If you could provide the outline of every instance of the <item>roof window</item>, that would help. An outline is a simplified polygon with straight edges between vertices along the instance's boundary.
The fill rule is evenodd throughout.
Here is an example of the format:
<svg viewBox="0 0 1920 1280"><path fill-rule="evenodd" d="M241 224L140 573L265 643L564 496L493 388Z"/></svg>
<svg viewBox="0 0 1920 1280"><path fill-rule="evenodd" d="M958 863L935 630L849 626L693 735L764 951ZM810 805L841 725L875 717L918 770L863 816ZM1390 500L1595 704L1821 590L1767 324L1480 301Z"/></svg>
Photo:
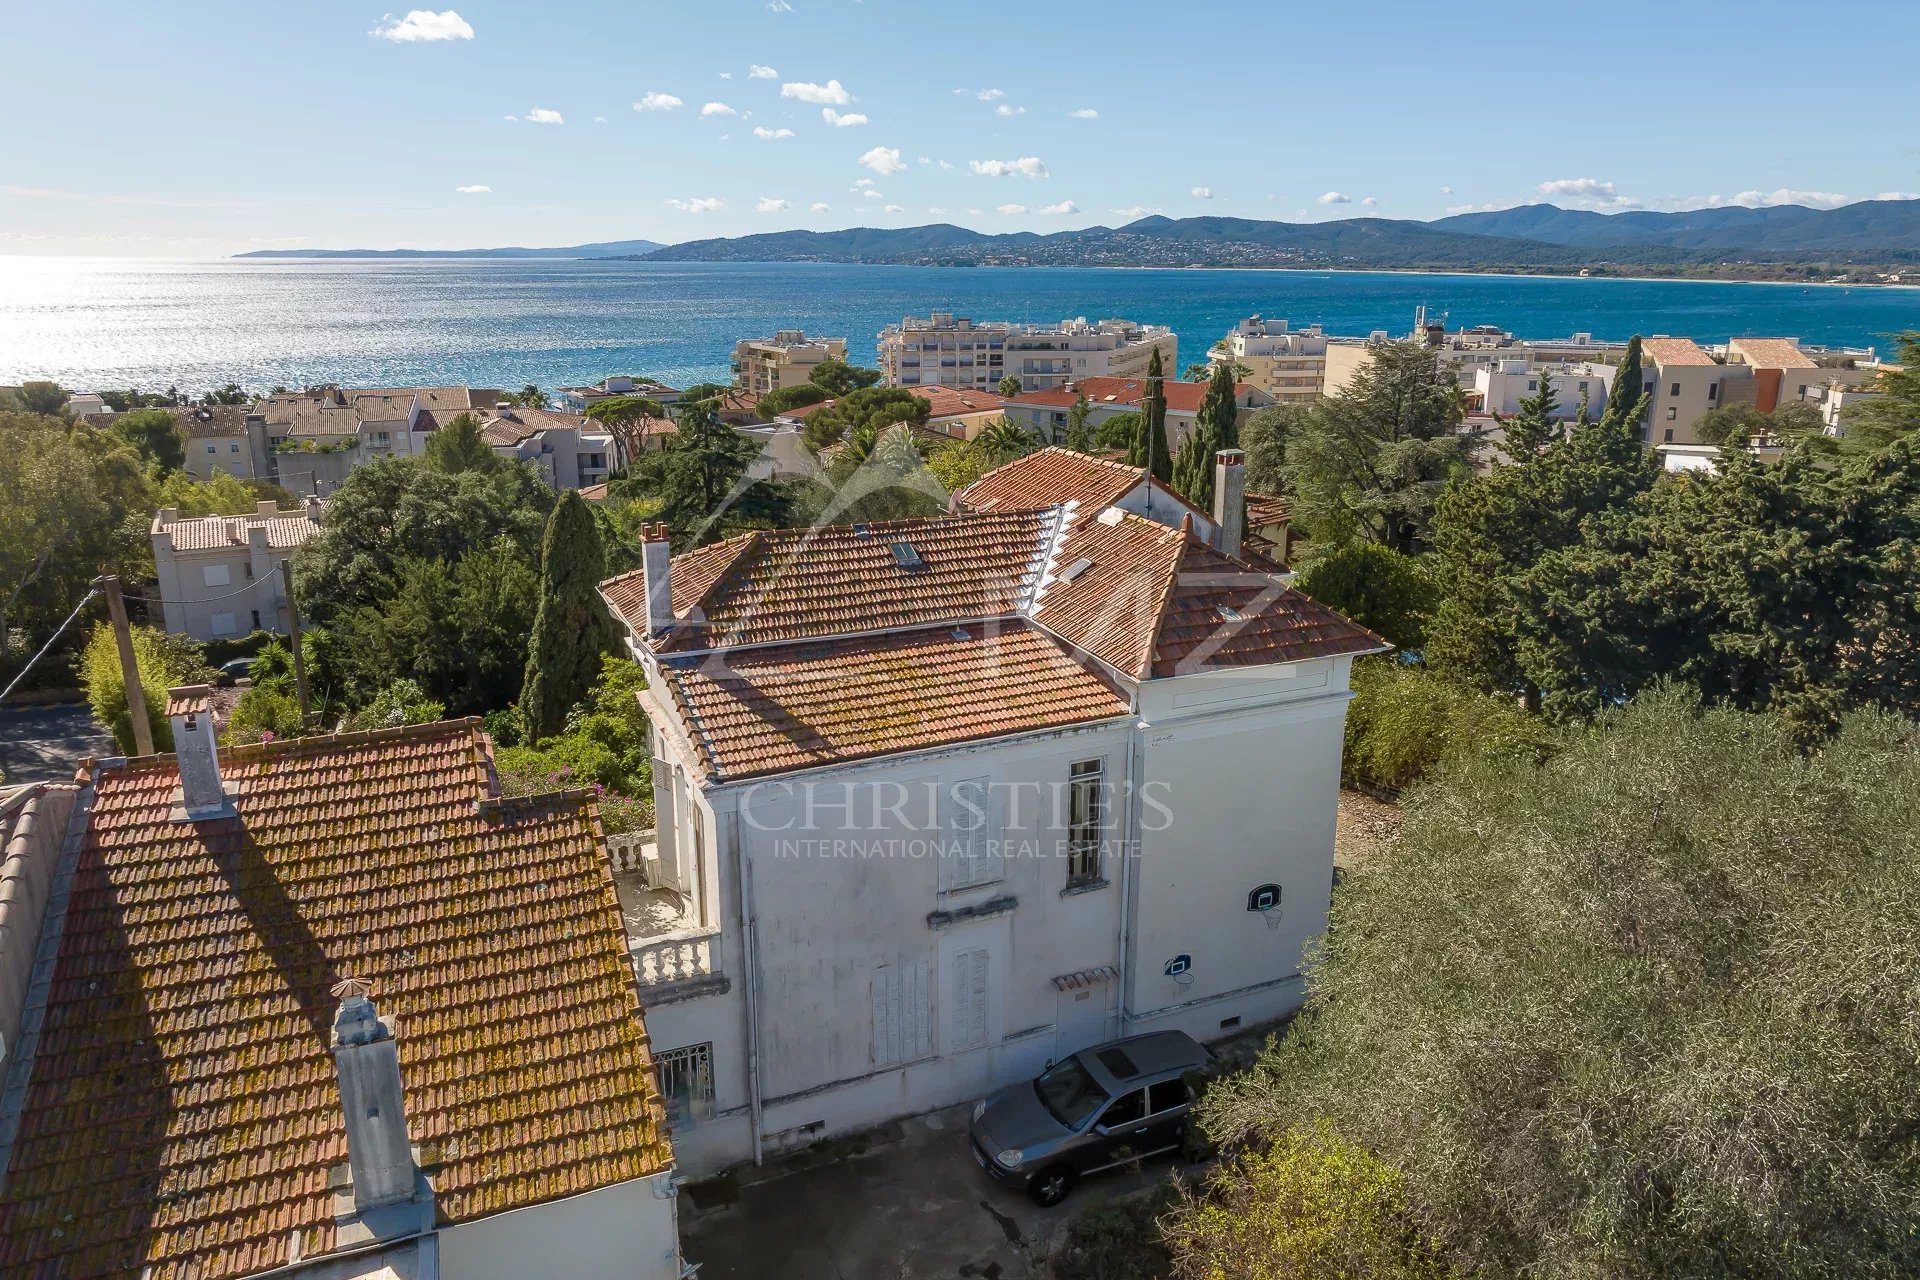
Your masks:
<svg viewBox="0 0 1920 1280"><path fill-rule="evenodd" d="M1085 572L1092 567L1093 563L1090 559L1083 557L1076 560L1066 567L1059 577L1063 583L1071 583Z"/></svg>
<svg viewBox="0 0 1920 1280"><path fill-rule="evenodd" d="M924 560L909 541L897 541L890 544L890 548L898 566L910 570L917 570L926 568Z"/></svg>

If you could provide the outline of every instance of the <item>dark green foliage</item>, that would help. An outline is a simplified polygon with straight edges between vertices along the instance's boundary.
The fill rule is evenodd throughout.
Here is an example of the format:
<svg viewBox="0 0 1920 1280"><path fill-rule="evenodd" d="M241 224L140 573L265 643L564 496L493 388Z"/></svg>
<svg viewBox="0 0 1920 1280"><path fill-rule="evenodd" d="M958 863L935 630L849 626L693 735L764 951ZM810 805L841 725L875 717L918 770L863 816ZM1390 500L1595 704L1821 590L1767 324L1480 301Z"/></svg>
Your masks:
<svg viewBox="0 0 1920 1280"><path fill-rule="evenodd" d="M816 383L806 382L778 389L761 397L756 406L756 416L762 421L771 421L777 416L789 413L793 410L818 404L830 397L828 392Z"/></svg>
<svg viewBox="0 0 1920 1280"><path fill-rule="evenodd" d="M426 443L425 458L428 466L445 475L456 475L466 472L490 473L499 471L509 465L506 459L495 453L482 437L478 422L471 414L461 413L432 433Z"/></svg>
<svg viewBox="0 0 1920 1280"><path fill-rule="evenodd" d="M1920 433L1920 331L1908 331L1895 335L1898 367L1882 369L1872 385L1882 394L1848 405L1843 412L1841 424L1849 450L1864 452L1884 448L1893 442Z"/></svg>
<svg viewBox="0 0 1920 1280"><path fill-rule="evenodd" d="M1196 415L1194 426L1182 443L1178 457L1174 461L1171 481L1173 488L1203 510L1213 510L1216 454L1219 450L1239 447L1234 379L1231 367L1223 363L1214 365L1209 385Z"/></svg>
<svg viewBox="0 0 1920 1280"><path fill-rule="evenodd" d="M898 425L878 431L869 426L856 427L826 466L824 483L809 485L804 491L805 523L814 525L841 524L941 515L947 508L948 490L928 466L910 429Z"/></svg>
<svg viewBox="0 0 1920 1280"><path fill-rule="evenodd" d="M1240 443L1247 456L1246 492L1278 496L1286 492L1285 466L1287 442L1311 411L1309 406L1293 403L1266 406L1251 413L1240 430Z"/></svg>
<svg viewBox="0 0 1920 1280"><path fill-rule="evenodd" d="M1140 412L1126 411L1103 418L1092 430L1095 449L1105 452L1117 450L1126 450L1130 458L1144 427L1145 419Z"/></svg>
<svg viewBox="0 0 1920 1280"><path fill-rule="evenodd" d="M1505 441L1505 451L1510 459L1519 460L1531 456L1561 437L1564 429L1556 417L1559 409L1550 374L1543 369L1538 375L1538 387L1534 394L1520 400L1518 413L1512 418L1501 420Z"/></svg>
<svg viewBox="0 0 1920 1280"><path fill-rule="evenodd" d="M49 381L27 381L22 384L18 393L18 408L28 413L59 415L67 413L68 393L57 384Z"/></svg>
<svg viewBox="0 0 1920 1280"><path fill-rule="evenodd" d="M1083 453L1091 452L1094 446L1094 435L1089 423L1090 405L1084 395L1078 397L1068 413L1063 446L1073 451Z"/></svg>
<svg viewBox="0 0 1920 1280"><path fill-rule="evenodd" d="M1920 1127L1914 1123L1920 1071L1912 998L1920 983L1920 731L1913 723L1865 713L1810 757L1773 721L1661 692L1565 736L1544 764L1512 757L1459 759L1403 801L1407 827L1390 855L1343 881L1310 983L1308 1012L1250 1073L1215 1084L1203 1106L1204 1124L1222 1140L1310 1130L1324 1122L1404 1173L1409 1204L1443 1257L1467 1276L1639 1280L1673 1277L1901 1277L1920 1273Z"/></svg>
<svg viewBox="0 0 1920 1280"><path fill-rule="evenodd" d="M1129 443L1126 463L1131 466L1146 468L1154 478L1171 483L1172 463L1166 429L1166 405L1164 393L1161 356L1157 348L1151 353L1147 374L1147 398L1142 407L1142 422Z"/></svg>
<svg viewBox="0 0 1920 1280"><path fill-rule="evenodd" d="M839 397L858 390L874 387L881 381L882 375L880 371L853 365L843 360L828 359L815 366L809 376L809 381L825 390L830 396Z"/></svg>
<svg viewBox="0 0 1920 1280"><path fill-rule="evenodd" d="M1408 786L1458 755L1509 754L1532 761L1544 758L1551 746L1551 725L1523 711L1515 699L1483 693L1394 656L1363 658L1354 664L1351 680L1354 694L1346 719L1343 771L1347 779L1393 789Z"/></svg>
<svg viewBox="0 0 1920 1280"><path fill-rule="evenodd" d="M1399 648L1417 650L1424 644L1427 620L1438 603L1438 593L1421 562L1376 543L1360 543L1334 549L1318 559L1297 578L1296 585L1304 593L1375 632Z"/></svg>
<svg viewBox="0 0 1920 1280"><path fill-rule="evenodd" d="M1096 1204L1080 1210L1069 1221L1051 1263L1051 1275L1057 1280L1163 1280L1173 1274L1171 1254L1156 1220L1175 1203L1171 1187L1162 1187L1143 1202Z"/></svg>
<svg viewBox="0 0 1920 1280"><path fill-rule="evenodd" d="M186 442L175 414L170 410L150 408L135 410L115 418L111 429L113 434L136 449L144 459L164 472L180 470L184 465Z"/></svg>
<svg viewBox="0 0 1920 1280"><path fill-rule="evenodd" d="M526 729L516 710L487 716L488 730L496 734L496 768L503 796L588 787L596 791L603 828L610 834L645 829L653 824L649 725L636 696L646 683L642 667L630 660L610 655L603 658L593 685L585 697L566 714L562 731L531 746L522 741Z"/></svg>
<svg viewBox="0 0 1920 1280"><path fill-rule="evenodd" d="M1837 453L1839 443L1824 435L1824 423L1817 410L1800 400L1787 400L1770 413L1763 413L1751 405L1740 404L1719 406L1703 414L1694 424L1694 433L1701 442L1740 449L1753 440L1779 444L1798 441L1811 446L1821 453Z"/></svg>
<svg viewBox="0 0 1920 1280"><path fill-rule="evenodd" d="M831 404L813 410L805 416L803 437L809 448L818 450L839 440L851 430L864 427L877 433L894 424L902 422L924 423L930 411L930 403L901 388L872 387L843 394Z"/></svg>
<svg viewBox="0 0 1920 1280"><path fill-rule="evenodd" d="M1321 399L1288 433L1283 473L1297 520L1316 541L1335 544L1361 537L1410 554L1425 548L1435 505L1450 480L1466 473L1477 439L1463 432L1464 401L1451 371L1440 366L1435 351L1415 343L1395 342L1377 345L1359 373L1338 395Z"/></svg>
<svg viewBox="0 0 1920 1280"><path fill-rule="evenodd" d="M1602 416L1610 415L1632 427L1634 435L1638 435L1639 419L1631 413L1643 403L1645 377L1642 368L1641 335L1635 334L1630 338L1627 350L1616 372Z"/></svg>
<svg viewBox="0 0 1920 1280"><path fill-rule="evenodd" d="M985 425L973 441L1000 462L1009 461L1032 452L1040 447L1040 442L1027 431L1004 416Z"/></svg>
<svg viewBox="0 0 1920 1280"><path fill-rule="evenodd" d="M538 739L559 731L567 710L584 697L598 671L600 659L614 644L613 627L596 587L605 575L602 550L592 511L576 492L563 493L549 519L541 550L541 586L519 705L531 735Z"/></svg>
<svg viewBox="0 0 1920 1280"><path fill-rule="evenodd" d="M788 517L789 495L783 487L767 481L749 481L745 473L758 456L758 445L714 417L711 401L698 401L683 408L676 429L661 449L635 459L623 490L651 505L650 519L667 521L679 547L704 545L740 528L780 526Z"/></svg>
<svg viewBox="0 0 1920 1280"><path fill-rule="evenodd" d="M1012 398L1020 395L1022 390L1021 381L1017 374L1006 374L997 385L998 394L1004 398Z"/></svg>
<svg viewBox="0 0 1920 1280"><path fill-rule="evenodd" d="M220 388L204 392L200 402L203 406L237 406L249 404L251 399L247 392L236 383L230 382Z"/></svg>
<svg viewBox="0 0 1920 1280"><path fill-rule="evenodd" d="M719 383L699 383L682 390L679 406L688 406L704 401L720 399L729 393L730 388Z"/></svg>

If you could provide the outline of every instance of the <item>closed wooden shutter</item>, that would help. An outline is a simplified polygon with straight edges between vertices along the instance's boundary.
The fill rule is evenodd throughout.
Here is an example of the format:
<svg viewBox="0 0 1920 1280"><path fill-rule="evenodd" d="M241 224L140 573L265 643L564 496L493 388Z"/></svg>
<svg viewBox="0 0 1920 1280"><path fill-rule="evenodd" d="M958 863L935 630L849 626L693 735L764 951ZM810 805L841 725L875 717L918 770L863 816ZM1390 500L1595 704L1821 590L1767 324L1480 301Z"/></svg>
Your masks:
<svg viewBox="0 0 1920 1280"><path fill-rule="evenodd" d="M975 778L953 782L948 793L947 842L950 850L946 880L949 889L965 888L992 882L1002 878L1001 859L991 803L991 793L988 778Z"/></svg>
<svg viewBox="0 0 1920 1280"><path fill-rule="evenodd" d="M960 1050L985 1044L988 1037L989 949L980 947L954 953L952 981L954 1000L952 1019L953 1047Z"/></svg>
<svg viewBox="0 0 1920 1280"><path fill-rule="evenodd" d="M931 1056L931 959L925 951L875 966L872 979L872 1059L875 1065L891 1065Z"/></svg>

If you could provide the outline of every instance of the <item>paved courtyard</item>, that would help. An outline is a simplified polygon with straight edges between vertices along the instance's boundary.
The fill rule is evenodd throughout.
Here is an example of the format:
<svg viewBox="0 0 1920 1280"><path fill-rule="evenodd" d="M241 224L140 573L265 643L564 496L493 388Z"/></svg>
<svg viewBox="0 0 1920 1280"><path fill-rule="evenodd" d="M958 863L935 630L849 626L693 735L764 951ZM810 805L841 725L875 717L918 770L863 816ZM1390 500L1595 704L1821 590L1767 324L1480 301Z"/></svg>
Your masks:
<svg viewBox="0 0 1920 1280"><path fill-rule="evenodd" d="M794 1172L743 1171L736 1202L702 1210L695 1202L700 1192L682 1192L680 1206L683 1243L687 1260L701 1264L700 1280L909 1280L967 1278L1016 1280L1045 1274L1040 1266L1067 1222L1084 1207L1146 1188L1189 1166L1162 1157L1137 1170L1119 1170L1085 1179L1061 1205L1046 1210L988 1178L970 1155L966 1133L970 1106L961 1106L885 1125L848 1153Z"/></svg>

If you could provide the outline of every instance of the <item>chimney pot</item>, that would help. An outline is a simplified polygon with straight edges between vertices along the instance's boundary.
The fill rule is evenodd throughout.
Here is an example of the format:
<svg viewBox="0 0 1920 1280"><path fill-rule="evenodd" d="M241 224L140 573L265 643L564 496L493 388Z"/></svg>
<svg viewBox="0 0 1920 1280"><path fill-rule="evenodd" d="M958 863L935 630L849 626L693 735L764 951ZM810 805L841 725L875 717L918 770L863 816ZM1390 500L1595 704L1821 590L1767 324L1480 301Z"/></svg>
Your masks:
<svg viewBox="0 0 1920 1280"><path fill-rule="evenodd" d="M664 523L642 525L643 580L645 585L647 635L657 635L672 625L673 619L671 600L671 549L668 526Z"/></svg>
<svg viewBox="0 0 1920 1280"><path fill-rule="evenodd" d="M1215 497L1214 521L1216 528L1217 549L1228 556L1237 558L1241 552L1244 533L1245 511L1244 491L1245 479L1245 453L1237 448L1226 448L1216 452Z"/></svg>

